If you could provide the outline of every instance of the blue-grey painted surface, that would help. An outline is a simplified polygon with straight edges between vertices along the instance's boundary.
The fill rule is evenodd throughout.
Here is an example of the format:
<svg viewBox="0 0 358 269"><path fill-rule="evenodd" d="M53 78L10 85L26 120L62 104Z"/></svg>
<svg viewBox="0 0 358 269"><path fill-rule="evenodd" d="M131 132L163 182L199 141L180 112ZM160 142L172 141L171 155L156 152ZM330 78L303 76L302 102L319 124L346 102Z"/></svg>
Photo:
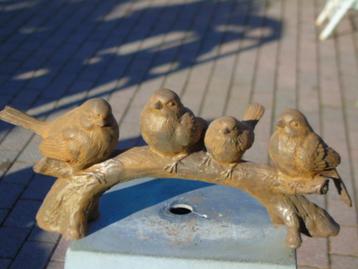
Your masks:
<svg viewBox="0 0 358 269"><path fill-rule="evenodd" d="M284 226L278 229L273 227L265 210L258 202L245 193L231 188L193 181L170 179L142 179L118 185L102 196L101 203L101 218L90 225L90 232L88 236L80 240L72 242L67 252L65 265L65 269L120 268L140 269L209 268L295 268L295 257L294 252L285 246L285 231ZM189 205L193 208L193 212L185 215L176 215L169 212L170 206L177 203Z"/></svg>

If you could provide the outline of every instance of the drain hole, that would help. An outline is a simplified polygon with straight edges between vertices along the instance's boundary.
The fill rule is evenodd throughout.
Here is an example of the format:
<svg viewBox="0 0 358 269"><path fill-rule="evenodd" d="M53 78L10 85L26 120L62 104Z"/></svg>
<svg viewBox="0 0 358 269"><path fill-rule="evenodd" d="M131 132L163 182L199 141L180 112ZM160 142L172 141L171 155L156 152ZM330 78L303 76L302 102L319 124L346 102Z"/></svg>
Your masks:
<svg viewBox="0 0 358 269"><path fill-rule="evenodd" d="M172 214L179 215L185 215L190 213L194 211L193 210L192 206L185 204L175 204L170 206L169 210Z"/></svg>

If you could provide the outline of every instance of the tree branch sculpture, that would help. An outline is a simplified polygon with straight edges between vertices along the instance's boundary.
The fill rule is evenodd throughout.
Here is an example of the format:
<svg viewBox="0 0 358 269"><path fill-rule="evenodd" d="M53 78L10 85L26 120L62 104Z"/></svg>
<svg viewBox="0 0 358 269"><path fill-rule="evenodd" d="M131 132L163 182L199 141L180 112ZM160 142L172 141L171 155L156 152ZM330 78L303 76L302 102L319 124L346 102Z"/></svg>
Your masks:
<svg viewBox="0 0 358 269"><path fill-rule="evenodd" d="M226 167L219 162L213 161L208 165L202 165L208 155L204 146L199 143L196 148L189 152L179 160L174 156L159 154L149 146L135 147L123 152L116 156L81 170L73 169L70 163L59 160L48 158L37 163L33 169L37 172L58 178L44 200L42 205L37 214L36 219L39 226L44 230L61 233L66 239L79 239L86 235L88 221L95 219L99 216L98 208L99 198L106 190L119 183L142 177L157 177L191 179L238 188L248 193L257 199L267 210L274 224L283 224L287 226L287 244L294 249L301 245L301 232L317 237L335 236L339 231L339 226L327 212L304 197L305 194L325 194L328 190L328 181L329 177L318 175L309 178L284 174L278 168L263 164L258 164L242 160L236 163L231 172L231 176L225 176ZM173 159L178 162L175 171L164 169L173 163ZM0 118L6 120L4 114L0 111Z"/></svg>

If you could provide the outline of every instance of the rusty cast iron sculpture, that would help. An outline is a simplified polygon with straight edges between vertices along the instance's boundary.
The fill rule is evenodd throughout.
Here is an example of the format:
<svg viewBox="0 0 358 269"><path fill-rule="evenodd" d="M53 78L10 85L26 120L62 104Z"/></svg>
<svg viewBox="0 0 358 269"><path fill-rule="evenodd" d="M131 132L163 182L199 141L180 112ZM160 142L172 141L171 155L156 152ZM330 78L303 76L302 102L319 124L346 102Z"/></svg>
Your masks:
<svg viewBox="0 0 358 269"><path fill-rule="evenodd" d="M41 153L44 157L35 165L35 171L45 169L49 162L55 162L59 168L66 167L73 172L82 170L92 165L103 161L109 158L118 141L119 133L118 125L112 113L110 105L103 99L95 98L85 102L80 106L51 121L40 121L16 109L7 106L1 113L1 119L12 124L20 126L31 130L42 138L39 148Z"/></svg>
<svg viewBox="0 0 358 269"><path fill-rule="evenodd" d="M204 120L195 116L190 110L183 105L176 93L167 89L160 89L150 98L141 115L141 133L148 146L134 147L112 158L108 159L117 142L119 131L108 103L101 99L92 99L77 108L54 120L47 122L39 121L19 111L9 107L0 112L0 119L32 130L43 138L39 149L44 157L33 167L36 172L58 178L47 195L36 217L38 225L45 230L61 233L66 239L79 239L86 235L87 222L98 217L98 205L100 196L115 184L146 176L171 178L194 179L238 188L249 193L265 206L274 224L283 224L287 226L287 242L289 247L296 248L301 245L301 233L305 232L312 236L321 237L333 236L339 233L339 226L327 212L305 198L304 194L326 194L328 190L328 179L333 180L344 202L351 206L351 199L336 169L340 161L339 155L331 148L313 131L304 115L295 109L288 110L282 114L271 139L269 151L273 165L258 164L241 159L244 153L254 143L254 129L264 112L264 108L257 104L250 104L241 122L231 117L223 117L215 120L208 126Z"/></svg>
<svg viewBox="0 0 358 269"><path fill-rule="evenodd" d="M208 156L203 163L204 164L210 165L212 159L223 165L228 167L224 174L225 177L232 177L233 170L241 160L244 153L253 145L254 139L254 129L257 123L264 114L264 108L258 104L251 104L248 108L241 122L234 118L229 116L219 118L211 122L205 134L204 141Z"/></svg>

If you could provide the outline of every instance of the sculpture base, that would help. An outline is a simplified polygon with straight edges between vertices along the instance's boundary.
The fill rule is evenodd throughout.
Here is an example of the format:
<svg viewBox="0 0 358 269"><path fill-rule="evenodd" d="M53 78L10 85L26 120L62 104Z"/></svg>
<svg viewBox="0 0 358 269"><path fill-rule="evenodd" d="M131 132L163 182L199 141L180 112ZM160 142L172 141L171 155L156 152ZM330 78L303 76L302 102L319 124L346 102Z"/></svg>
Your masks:
<svg viewBox="0 0 358 269"><path fill-rule="evenodd" d="M274 228L265 209L252 198L239 190L195 181L189 181L170 179L140 179L115 186L101 197L100 211L101 215L99 219L91 224L88 236L80 240L72 242L66 254L65 269L74 269L83 268L90 269L104 268L159 269L176 268L180 269L241 268L296 268L295 256L294 251L285 246L285 227Z"/></svg>

